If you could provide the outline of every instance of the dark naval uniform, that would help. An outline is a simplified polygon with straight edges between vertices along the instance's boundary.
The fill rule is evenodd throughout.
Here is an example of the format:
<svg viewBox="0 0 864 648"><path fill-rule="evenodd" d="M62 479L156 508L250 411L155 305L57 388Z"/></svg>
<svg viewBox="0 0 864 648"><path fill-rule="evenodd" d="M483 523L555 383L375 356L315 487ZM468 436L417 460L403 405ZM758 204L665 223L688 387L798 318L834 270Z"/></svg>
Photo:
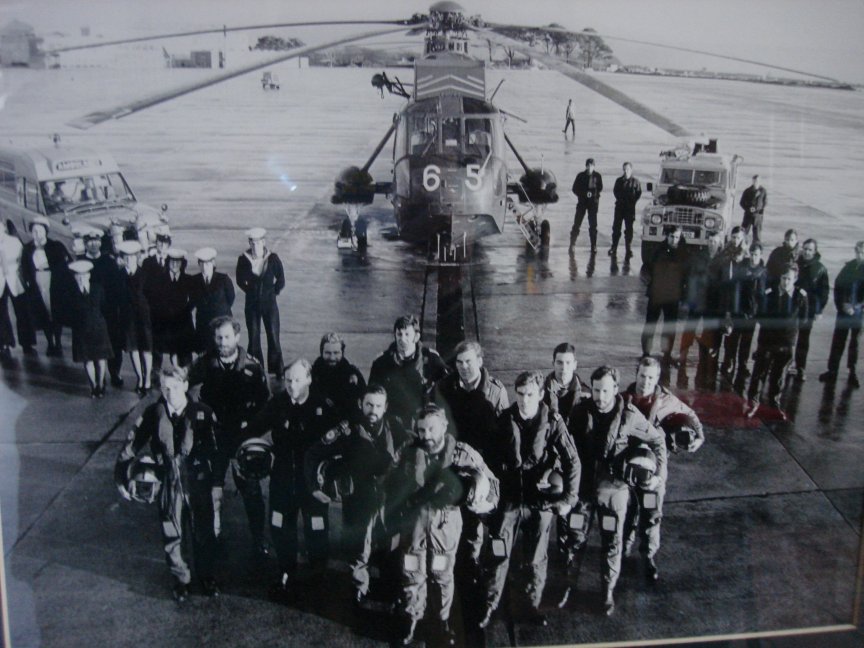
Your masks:
<svg viewBox="0 0 864 648"><path fill-rule="evenodd" d="M280 321L279 311L276 299L285 286L284 270L280 259L276 254L268 251L265 256L260 274L254 274L251 258L245 253L239 256L236 269L237 284L246 295L244 308L249 342L248 352L259 359L264 364L260 336L262 320L267 341L267 367L270 374L281 375L283 368L282 354L279 341Z"/></svg>
<svg viewBox="0 0 864 648"><path fill-rule="evenodd" d="M247 355L243 347L238 347L237 358L232 362L225 364L215 352L208 352L198 359L191 368L189 376L189 386L201 384L200 400L212 407L221 423L220 435L217 439L219 450L214 461L214 483L218 486L224 485L227 467L231 465L232 478L243 499L253 541L258 547L264 542L265 508L261 487L259 481L248 481L239 474L235 463L231 461L235 456L240 443L244 440L249 423L266 404L270 395L266 374L257 359ZM221 525L217 524L217 535Z"/></svg>
<svg viewBox="0 0 864 648"><path fill-rule="evenodd" d="M191 277L181 270L175 277L170 273L163 273L148 286L153 327L154 352L177 355L181 365L187 365L191 359L194 343L194 328L192 320Z"/></svg>
<svg viewBox="0 0 864 648"><path fill-rule="evenodd" d="M190 279L191 304L195 311L195 341L194 350L199 353L203 353L209 350L213 343L213 333L210 328L210 322L217 317L232 315L232 307L235 297L235 292L233 282L227 274L214 272L209 282L205 281L203 274L193 275Z"/></svg>
<svg viewBox="0 0 864 648"><path fill-rule="evenodd" d="M73 361L82 362L106 360L112 357L113 353L107 326L103 313L103 308L105 300L104 292L100 284L92 282L86 294L76 287L75 291L69 295L69 301L68 305L73 322L72 331L72 345Z"/></svg>

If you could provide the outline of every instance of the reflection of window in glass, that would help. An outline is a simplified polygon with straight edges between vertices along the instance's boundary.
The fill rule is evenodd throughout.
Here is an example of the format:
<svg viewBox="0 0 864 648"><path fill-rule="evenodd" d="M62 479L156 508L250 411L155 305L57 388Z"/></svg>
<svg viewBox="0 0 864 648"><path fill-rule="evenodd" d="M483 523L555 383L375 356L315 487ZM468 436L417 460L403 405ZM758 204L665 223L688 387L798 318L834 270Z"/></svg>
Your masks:
<svg viewBox="0 0 864 648"><path fill-rule="evenodd" d="M489 119L470 118L465 120L466 145L465 150L466 154L470 156L476 156L484 160L491 153L492 147L492 125Z"/></svg>
<svg viewBox="0 0 864 648"><path fill-rule="evenodd" d="M664 169L661 182L665 184L692 184L692 170L688 169Z"/></svg>
<svg viewBox="0 0 864 648"><path fill-rule="evenodd" d="M459 153L461 134L461 120L456 117L442 119L442 144L444 153L450 152L455 153Z"/></svg>
<svg viewBox="0 0 864 648"><path fill-rule="evenodd" d="M415 155L421 155L433 150L437 131L437 115L430 113L418 113L410 116L409 126L410 134L409 138L410 154Z"/></svg>

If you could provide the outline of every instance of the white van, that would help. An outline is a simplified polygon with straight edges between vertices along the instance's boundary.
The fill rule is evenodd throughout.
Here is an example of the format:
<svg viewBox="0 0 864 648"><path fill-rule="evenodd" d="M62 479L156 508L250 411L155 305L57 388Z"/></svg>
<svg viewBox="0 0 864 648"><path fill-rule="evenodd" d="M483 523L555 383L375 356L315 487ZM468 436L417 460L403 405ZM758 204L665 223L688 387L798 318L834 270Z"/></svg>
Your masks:
<svg viewBox="0 0 864 648"><path fill-rule="evenodd" d="M30 224L35 216L44 215L51 221L50 237L61 241L75 257L85 250L80 235L83 226L95 226L108 234L112 224L121 226L126 232L126 238L138 238L147 250L158 231L167 231L166 205L160 210L138 202L111 155L101 151L74 147L61 147L38 149L23 149L0 146L0 221L24 240L29 240Z"/></svg>

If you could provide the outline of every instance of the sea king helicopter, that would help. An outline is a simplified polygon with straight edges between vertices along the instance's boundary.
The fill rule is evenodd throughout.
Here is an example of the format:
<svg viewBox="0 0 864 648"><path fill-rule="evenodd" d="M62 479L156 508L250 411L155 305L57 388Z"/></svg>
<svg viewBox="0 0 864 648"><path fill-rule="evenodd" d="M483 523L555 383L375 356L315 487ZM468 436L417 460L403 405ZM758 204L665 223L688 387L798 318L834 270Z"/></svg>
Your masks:
<svg viewBox="0 0 864 648"><path fill-rule="evenodd" d="M468 57L468 25L462 8L454 2L442 1L431 6L426 30L423 56L414 63L415 80L410 93L399 79L391 80L383 72L374 76L371 85L408 99L365 165L345 168L336 180L332 203L345 206L347 215L337 244L362 249L366 243L365 229L356 227L360 208L373 202L376 193L391 197L398 234L402 239L429 244L430 257L443 264L468 260L476 239L503 231L506 216L510 214L533 249L549 245L549 222L541 219L543 207L558 200L555 176L548 168L529 168L503 129L507 113L493 105L486 92L484 61ZM368 170L394 135L392 180L377 183ZM509 173L504 156L508 146L524 170L518 179Z"/></svg>

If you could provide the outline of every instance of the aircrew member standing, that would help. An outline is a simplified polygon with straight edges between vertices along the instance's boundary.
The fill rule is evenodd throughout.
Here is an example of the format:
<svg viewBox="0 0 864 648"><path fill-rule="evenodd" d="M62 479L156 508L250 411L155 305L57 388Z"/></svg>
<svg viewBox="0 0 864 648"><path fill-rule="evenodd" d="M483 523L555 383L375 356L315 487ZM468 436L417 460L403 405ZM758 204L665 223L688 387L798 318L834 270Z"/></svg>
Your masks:
<svg viewBox="0 0 864 648"><path fill-rule="evenodd" d="M479 625L485 628L499 604L504 588L517 535L521 527L525 542L524 557L530 564L526 592L529 597L531 622L545 626L547 619L539 610L547 576L549 535L555 515L566 516L576 502L581 470L579 457L562 417L543 404L542 375L537 372L523 372L515 380L516 402L499 416L499 430L494 443L496 458L490 458L491 467L501 478L501 501L490 522L489 567L484 575L485 597L485 612ZM552 470L559 470L564 485L559 492L549 480ZM503 544L503 556L496 555L495 542Z"/></svg>
<svg viewBox="0 0 864 648"><path fill-rule="evenodd" d="M622 223L624 227L625 252L625 260L629 260L633 255L631 249L636 206L642 194L641 182L632 175L632 164L626 161L623 165L623 175L617 178L613 189L613 193L616 200L614 211L614 216L612 232L612 240L609 255L615 257L617 253L617 248L621 235Z"/></svg>
<svg viewBox="0 0 864 648"><path fill-rule="evenodd" d="M744 214L741 226L746 234L749 234L752 227L752 235L751 242L756 243L760 243L760 234L762 227L764 210L767 202L767 193L761 183L759 174L752 176L752 184L743 191L739 203L744 211Z"/></svg>
<svg viewBox="0 0 864 648"><path fill-rule="evenodd" d="M360 399L367 384L360 370L345 357L345 342L342 336L332 331L322 336L319 346L319 356L312 365L312 390L332 404L336 415L340 420L353 420Z"/></svg>
<svg viewBox="0 0 864 648"><path fill-rule="evenodd" d="M87 260L80 260L70 263L69 268L74 274L76 289L69 297L69 306L74 324L72 328L72 343L73 361L84 363L91 389L91 398L100 398L104 396L107 367L107 359L111 357L113 352L106 322L103 313L105 294L101 285L90 280L93 263Z"/></svg>
<svg viewBox="0 0 864 648"><path fill-rule="evenodd" d="M796 286L806 292L808 297L808 316L806 320L801 322L795 346L795 368L789 372L801 381L805 381L805 372L810 343L810 337L814 321L821 317L823 311L828 302L830 291L829 279L827 270L821 262L821 257L818 251L818 242L814 239L808 239L803 243L801 254L798 261L799 274Z"/></svg>
<svg viewBox="0 0 864 648"><path fill-rule="evenodd" d="M201 385L200 400L211 406L221 424L220 434L217 438L218 452L214 461L214 517L216 538L221 534L221 505L226 472L230 464L232 478L243 499L255 551L263 557L269 553L264 538L266 519L265 506L260 482L245 479L240 473L234 458L239 446L246 436L246 429L251 421L266 404L270 397L267 376L257 359L248 355L239 344L241 325L228 315L211 319L210 326L212 339L211 350L202 355L191 367L189 379L190 385Z"/></svg>
<svg viewBox="0 0 864 648"><path fill-rule="evenodd" d="M191 304L195 311L195 345L194 350L198 353L204 353L211 348L213 341L211 322L218 317L232 317L231 309L235 298L234 284L228 275L215 270L215 260L217 253L215 249L208 247L199 249L195 253L201 273L190 278Z"/></svg>
<svg viewBox="0 0 864 648"><path fill-rule="evenodd" d="M115 467L115 481L122 497L131 499L127 471L130 465L146 448L162 469L159 509L166 558L174 580L173 597L180 603L188 599L191 571L185 557L190 544L193 551L196 572L201 581L205 596L215 596L220 593L215 578L215 562L212 487L218 423L213 412L207 405L187 399L188 382L186 369L166 365L162 370L160 383L162 395L157 402L147 407L134 426L117 459ZM191 521L192 539L186 533Z"/></svg>
<svg viewBox="0 0 864 648"><path fill-rule="evenodd" d="M682 231L678 225L666 233L665 241L656 251L651 262L647 267L648 277L646 317L641 340L643 356L649 356L651 352L656 324L662 313L663 319L663 328L661 336L664 360L668 365L677 364L677 360L673 361L671 354L674 344L680 303L684 296L684 288L686 277L686 262L684 249L681 243Z"/></svg>
<svg viewBox="0 0 864 648"><path fill-rule="evenodd" d="M409 425L413 415L420 406L430 401L435 383L448 373L447 367L437 352L420 343L420 327L417 318L411 314L397 318L393 326L394 342L372 364L368 382L382 385L387 390L390 413Z"/></svg>
<svg viewBox="0 0 864 648"><path fill-rule="evenodd" d="M141 247L137 241L122 241L117 248L119 257L123 266L122 279L118 280L116 296L117 300L118 320L123 341L123 347L129 354L137 377L136 392L144 396L151 388L151 373L153 361L153 337L149 303L145 294L146 274L138 267L138 260Z"/></svg>
<svg viewBox="0 0 864 648"><path fill-rule="evenodd" d="M262 321L267 341L267 369L271 375L281 375L283 366L282 353L279 340L280 322L279 310L276 299L285 286L284 270L280 257L266 248L266 231L262 228L250 228L246 233L249 243L249 249L238 257L236 272L237 284L246 295L245 304L245 312L248 340L248 352L264 364L260 336Z"/></svg>
<svg viewBox="0 0 864 648"><path fill-rule="evenodd" d="M696 452L704 443L704 433L702 425L694 411L666 388L659 385L661 369L660 363L654 358L642 358L638 364L635 382L628 387L624 395L646 418L655 428L665 430L664 423L670 421L670 417L680 418L693 433L692 441L683 449L690 453ZM630 501L634 519L638 510L638 520L634 520L634 532L641 531L640 552L645 556L646 564L650 566L649 574L652 580L658 580L659 573L654 560L660 545L660 527L665 490L665 481L656 492L655 507L647 508L641 505L637 497ZM628 535L628 528L625 527L625 556L628 552L628 547L635 538ZM665 431L668 440L671 435Z"/></svg>
<svg viewBox="0 0 864 648"><path fill-rule="evenodd" d="M312 497L305 480L304 463L306 452L336 423L332 411L323 400L311 391L311 365L306 359L298 359L286 368L284 374L285 392L277 393L258 414L247 430L247 437L259 437L271 431L275 461L270 480L271 536L278 556L280 572L278 579L271 591L271 596L278 600L284 599L295 585L298 563L298 538L297 515L302 514L305 543L311 566L315 572L325 569L329 550L328 534L329 530L328 505Z"/></svg>
<svg viewBox="0 0 864 648"><path fill-rule="evenodd" d="M571 255L575 253L575 247L585 215L587 212L589 224L589 234L592 254L596 253L597 233L597 218L600 196L603 189L602 176L594 170L594 158L587 158L584 171L576 175L572 189L578 200L573 225L571 229L569 251Z"/></svg>
<svg viewBox="0 0 864 648"><path fill-rule="evenodd" d="M351 480L353 491L344 496L342 506L344 526L343 537L352 578L353 593L352 602L358 612L366 599L370 585L369 565L374 551L381 549L388 554L390 539L384 526L385 483L402 450L411 439L399 419L387 415L387 395L385 390L376 384L365 387L359 401L359 409L355 406L350 419L343 420L309 448L305 460L307 486L314 498L323 503L329 503L330 498L324 491L326 486L318 481L319 467L326 461L341 461L338 472ZM384 583L397 577L391 560L385 560L381 567Z"/></svg>
<svg viewBox="0 0 864 648"><path fill-rule="evenodd" d="M22 278L30 307L30 318L34 328L43 330L48 341L47 356L62 356L61 337L64 320L68 320L68 316L64 316L64 301L71 287L68 266L72 259L63 244L47 237L51 222L44 216L36 216L31 223L30 230L33 239L22 247Z"/></svg>
<svg viewBox="0 0 864 648"><path fill-rule="evenodd" d="M168 251L168 272L164 273L149 286L151 314L153 324L154 352L169 356L172 363L187 366L191 362L194 343L194 328L192 318L192 292L191 277L185 273L187 262L185 250L171 247Z"/></svg>
<svg viewBox="0 0 864 648"><path fill-rule="evenodd" d="M634 405L627 403L619 393L618 371L612 367L602 366L591 374L591 397L586 397L577 402L570 416L569 429L576 445L583 468L579 490L580 506L573 512L580 516L579 524L571 524L574 534L572 560L575 570L570 587L575 590L585 551L595 509L601 526L602 551L605 556L602 572L604 605L606 614L611 615L614 610L614 591L621 569L625 517L631 494L629 484L622 480L618 467L628 446L642 442L652 451L656 462L656 473L642 492L655 492L665 486L667 456L664 433L649 423ZM652 571L657 567L650 561L646 563L646 573L653 579Z"/></svg>
<svg viewBox="0 0 864 648"><path fill-rule="evenodd" d="M431 582L432 593L437 599L432 607L438 613L437 634L447 646L456 643L449 621L454 594L454 564L462 526L459 504L468 496L468 505L481 512L477 505L480 500L492 507L497 503L497 496L489 495L497 490L497 480L476 450L447 433L447 421L445 411L435 404L427 404L414 414L415 443L405 449L387 484L387 514L400 533L403 565L402 572L403 596L398 640L403 646L412 643L417 623L425 616ZM470 473L472 485L466 489L458 473Z"/></svg>
<svg viewBox="0 0 864 648"><path fill-rule="evenodd" d="M584 389L581 381L576 373L577 366L576 351L573 345L565 342L557 345L553 351L553 371L546 376L543 386L543 401L549 408L551 412L560 414L566 423L573 405L583 394Z"/></svg>
<svg viewBox="0 0 864 648"><path fill-rule="evenodd" d="M35 333L30 325L29 314L24 287L21 276L21 261L23 246L17 236L12 236L7 230L7 226L0 223L0 316L2 320L0 327L0 359L7 359L11 356L10 349L15 346L15 339L8 313L8 300L12 300L19 342L24 349L32 348L35 343Z"/></svg>

